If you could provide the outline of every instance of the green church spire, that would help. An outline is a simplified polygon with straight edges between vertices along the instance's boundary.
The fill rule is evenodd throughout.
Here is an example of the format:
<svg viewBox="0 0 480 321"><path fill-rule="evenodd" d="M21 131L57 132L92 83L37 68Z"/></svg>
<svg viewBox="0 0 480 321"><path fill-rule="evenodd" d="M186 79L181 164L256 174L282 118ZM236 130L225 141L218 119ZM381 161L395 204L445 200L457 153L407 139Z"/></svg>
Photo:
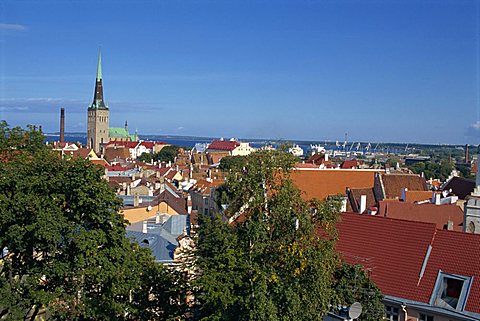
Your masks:
<svg viewBox="0 0 480 321"><path fill-rule="evenodd" d="M99 80L103 79L102 78L102 74L101 57L101 50L99 50L98 58L97 73L96 79Z"/></svg>
<svg viewBox="0 0 480 321"><path fill-rule="evenodd" d="M99 49L98 59L97 72L95 86L94 96L93 101L89 108L90 109L108 109L108 108L105 103L103 97L103 86L102 73L101 56L101 52Z"/></svg>

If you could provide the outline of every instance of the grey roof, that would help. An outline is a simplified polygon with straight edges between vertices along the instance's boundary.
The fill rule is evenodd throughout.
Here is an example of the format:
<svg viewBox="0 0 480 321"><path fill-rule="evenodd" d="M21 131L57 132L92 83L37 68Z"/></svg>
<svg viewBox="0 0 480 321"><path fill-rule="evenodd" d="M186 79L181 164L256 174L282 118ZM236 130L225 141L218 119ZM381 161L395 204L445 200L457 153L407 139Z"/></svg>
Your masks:
<svg viewBox="0 0 480 321"><path fill-rule="evenodd" d="M172 244L170 241L158 234L150 233L144 233L136 231L127 230L127 237L132 239L137 242L140 246L149 248L152 252L152 254L157 262L164 263L173 263L173 254L178 244L175 239L175 244Z"/></svg>
<svg viewBox="0 0 480 321"><path fill-rule="evenodd" d="M173 215L168 218L168 219L163 226L163 228L167 230L170 234L177 236L181 235L186 228L187 226L187 219L188 215Z"/></svg>
<svg viewBox="0 0 480 321"><path fill-rule="evenodd" d="M132 237L141 245L151 249L156 261L163 263L173 263L173 253L178 245L177 237L187 230L187 223L188 215L171 215L164 223L156 224L155 221L155 216L147 220L147 233L143 233L143 221L137 222L127 227L127 236Z"/></svg>

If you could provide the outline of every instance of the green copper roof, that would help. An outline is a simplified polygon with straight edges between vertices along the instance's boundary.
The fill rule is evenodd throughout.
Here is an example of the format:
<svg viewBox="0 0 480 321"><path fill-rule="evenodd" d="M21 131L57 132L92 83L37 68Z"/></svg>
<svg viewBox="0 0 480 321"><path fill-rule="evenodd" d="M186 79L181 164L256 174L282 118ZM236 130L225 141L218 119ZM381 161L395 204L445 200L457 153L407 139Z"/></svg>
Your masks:
<svg viewBox="0 0 480 321"><path fill-rule="evenodd" d="M117 127L110 127L109 130L109 137L112 138L130 138L131 141L138 141L138 136L135 132L135 134L129 134L129 133L125 128Z"/></svg>
<svg viewBox="0 0 480 321"><path fill-rule="evenodd" d="M102 74L101 57L101 51L99 51L98 59L97 70L97 74L96 78L97 80L101 80L102 78Z"/></svg>

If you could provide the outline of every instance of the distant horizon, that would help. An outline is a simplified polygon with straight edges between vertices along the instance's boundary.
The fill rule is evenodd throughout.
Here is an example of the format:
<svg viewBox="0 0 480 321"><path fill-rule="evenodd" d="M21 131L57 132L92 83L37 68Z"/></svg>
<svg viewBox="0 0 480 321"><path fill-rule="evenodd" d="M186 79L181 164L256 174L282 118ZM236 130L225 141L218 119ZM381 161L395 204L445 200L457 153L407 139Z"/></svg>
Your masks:
<svg viewBox="0 0 480 321"><path fill-rule="evenodd" d="M334 140L318 140L292 139L288 138L284 139L263 138L243 137L200 136L188 135L162 134L144 134L138 133L139 137L147 137L151 136L156 137L185 138L190 138L200 140L213 139L211 140L220 139L229 140L233 138L241 141L245 141L249 140L254 141L279 142L290 142L294 143L298 142L323 144L324 143L334 143L338 141ZM347 145L356 144L368 144L401 145L424 146L434 146L457 147L465 147L466 144L439 144L425 143L405 142L383 141L347 141ZM65 136L87 136L87 134L82 132L65 132ZM44 135L49 136L59 136L60 132L43 132ZM471 147L480 146L480 144L467 144ZM339 141L337 142L343 144L344 141Z"/></svg>
<svg viewBox="0 0 480 321"><path fill-rule="evenodd" d="M147 135L158 132L182 136L229 137L274 137L268 139L312 141L343 141L346 132L350 141L380 141L440 145L478 144L480 140L480 0L430 2L425 0L401 1L352 0L299 2L291 0L265 1L161 2L111 1L6 1L0 4L0 117L13 126L42 125L45 131L57 131L60 106L66 109L66 127L76 132L86 132L87 108L92 102L99 46L103 57L103 80L105 100L110 109L110 126L121 126L128 119L129 127Z"/></svg>

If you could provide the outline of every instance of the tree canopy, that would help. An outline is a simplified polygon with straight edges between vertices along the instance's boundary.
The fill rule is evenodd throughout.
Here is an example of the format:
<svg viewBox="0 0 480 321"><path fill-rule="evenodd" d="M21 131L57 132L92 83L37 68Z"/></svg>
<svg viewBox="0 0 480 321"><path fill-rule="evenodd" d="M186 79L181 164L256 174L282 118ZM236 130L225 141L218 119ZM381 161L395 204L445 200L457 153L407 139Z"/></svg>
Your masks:
<svg viewBox="0 0 480 321"><path fill-rule="evenodd" d="M0 177L0 248L5 254L0 260L0 318L7 320L33 320L41 314L45 318L60 320L114 320L155 319L141 317L146 311L161 320L171 316L170 305L179 296L173 292L175 282L163 267L155 264L150 252L127 239L125 235L126 220L119 213L121 203L105 181L101 179L102 170L82 159L63 160L44 145L42 134L32 129L10 128L2 121L0 128ZM153 304L158 305L155 311L147 307ZM163 289L158 283L162 279Z"/></svg>
<svg viewBox="0 0 480 321"><path fill-rule="evenodd" d="M173 145L170 145L163 147L159 152L151 154L149 153L144 153L138 157L138 160L146 162L154 161L167 162L174 162L175 158L177 155L178 151L181 147Z"/></svg>
<svg viewBox="0 0 480 321"><path fill-rule="evenodd" d="M229 197L226 218L201 216L197 248L197 264L201 273L196 282L197 290L196 297L198 302L197 317L201 320L318 320L328 311L330 305L351 297L336 294L336 284L350 283L342 278L352 274L336 274L342 266L334 249L336 237L335 229L340 203L336 198L323 202L315 201L308 203L303 200L300 192L287 177L296 160L294 156L278 151L261 151L245 157L245 166L231 173L227 179L226 187ZM381 301L381 295L375 287L376 292ZM338 281L336 275L343 276ZM378 313L383 314L381 307Z"/></svg>

